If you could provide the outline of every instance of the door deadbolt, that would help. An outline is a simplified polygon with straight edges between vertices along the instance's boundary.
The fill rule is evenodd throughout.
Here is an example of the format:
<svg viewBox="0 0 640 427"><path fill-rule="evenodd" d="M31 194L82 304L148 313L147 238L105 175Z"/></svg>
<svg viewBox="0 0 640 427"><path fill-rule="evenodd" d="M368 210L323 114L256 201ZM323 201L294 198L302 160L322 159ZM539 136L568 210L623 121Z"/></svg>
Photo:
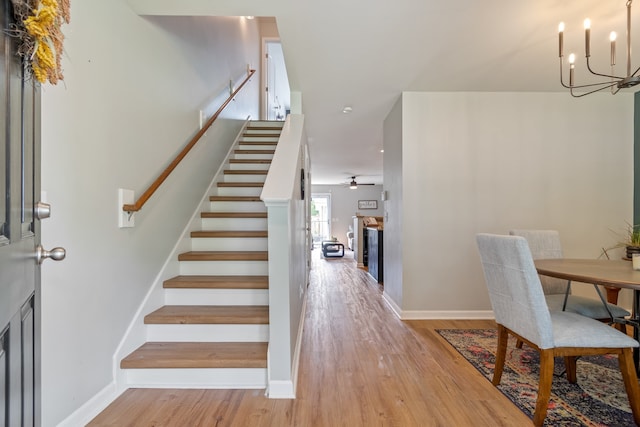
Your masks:
<svg viewBox="0 0 640 427"><path fill-rule="evenodd" d="M51 209L50 204L38 201L35 205L34 208L34 212L35 216L38 220L42 220L50 217L51 211Z"/></svg>

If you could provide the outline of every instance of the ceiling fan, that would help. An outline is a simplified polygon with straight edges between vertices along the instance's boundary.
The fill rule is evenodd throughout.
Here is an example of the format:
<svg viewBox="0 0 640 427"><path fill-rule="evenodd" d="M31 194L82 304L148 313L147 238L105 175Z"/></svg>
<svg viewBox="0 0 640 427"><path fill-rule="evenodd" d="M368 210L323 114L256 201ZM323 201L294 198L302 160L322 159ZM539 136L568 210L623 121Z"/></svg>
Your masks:
<svg viewBox="0 0 640 427"><path fill-rule="evenodd" d="M357 175L353 175L355 176L351 176L351 182L348 184L350 189L358 189L356 188L360 185L376 185L373 183L357 183L356 180Z"/></svg>

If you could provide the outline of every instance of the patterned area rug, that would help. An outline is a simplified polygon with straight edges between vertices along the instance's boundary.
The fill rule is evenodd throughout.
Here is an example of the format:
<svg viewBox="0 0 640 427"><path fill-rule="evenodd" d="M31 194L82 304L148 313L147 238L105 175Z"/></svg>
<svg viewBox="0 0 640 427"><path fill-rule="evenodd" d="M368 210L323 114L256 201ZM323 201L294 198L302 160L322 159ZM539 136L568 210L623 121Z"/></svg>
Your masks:
<svg viewBox="0 0 640 427"><path fill-rule="evenodd" d="M635 426L619 369L617 356L608 356L579 357L577 364L578 384L571 384L566 381L563 358L556 358L554 379L545 426ZM539 376L539 359L538 352L524 345L522 350L515 348L515 339L510 337L507 352L507 358L499 390L518 406L523 412L532 418L535 407ZM492 329L486 330L479 329L475 330L449 329L437 331L447 341L490 381L493 375L497 342L497 331Z"/></svg>

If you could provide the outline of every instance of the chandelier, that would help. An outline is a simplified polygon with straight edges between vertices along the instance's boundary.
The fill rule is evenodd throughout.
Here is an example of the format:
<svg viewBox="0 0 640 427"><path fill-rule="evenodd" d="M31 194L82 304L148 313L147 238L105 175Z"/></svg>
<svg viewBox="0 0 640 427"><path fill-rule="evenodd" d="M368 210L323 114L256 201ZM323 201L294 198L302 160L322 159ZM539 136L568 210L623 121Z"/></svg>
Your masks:
<svg viewBox="0 0 640 427"><path fill-rule="evenodd" d="M590 64L590 30L591 24L589 19L585 19L584 23L585 37L585 53L587 70L592 74L604 78L599 82L579 85L575 83L574 73L575 65L575 54L571 53L568 58L569 66L569 82L567 85L564 80L563 63L563 44L564 22L560 23L558 28L559 36L560 78L562 86L569 89L572 96L576 97L580 97L603 90L610 89L612 94L616 94L621 89L632 87L640 83L640 76L635 75L640 71L640 67L631 73L631 10L632 0L627 0L626 4L627 12L626 45L626 76L615 75L614 70L616 63L616 33L611 31L610 38L611 54L610 58L611 74L600 73L593 70ZM586 92L575 93L573 89L586 90Z"/></svg>

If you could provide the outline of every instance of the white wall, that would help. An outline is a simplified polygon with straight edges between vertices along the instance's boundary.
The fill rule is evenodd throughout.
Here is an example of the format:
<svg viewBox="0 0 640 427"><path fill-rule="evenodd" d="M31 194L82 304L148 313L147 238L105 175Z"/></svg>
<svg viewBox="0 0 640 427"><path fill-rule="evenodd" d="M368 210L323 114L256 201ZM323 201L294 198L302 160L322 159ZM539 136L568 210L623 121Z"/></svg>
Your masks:
<svg viewBox="0 0 640 427"><path fill-rule="evenodd" d="M383 123L384 141L384 161L383 165L384 187L387 197L384 203L385 219L385 231L383 235L384 265L383 274L384 292L388 299L397 303L403 301L403 241L402 237L403 227L403 182L402 169L403 155L402 146L403 142L402 135L402 97L400 97ZM412 203L412 196L406 203Z"/></svg>
<svg viewBox="0 0 640 427"><path fill-rule="evenodd" d="M334 236L347 247L347 238L346 234L353 222L352 217L357 214L367 216L383 216L383 203L380 199L383 186L379 185L361 185L356 189L351 190L348 186L338 185L312 185L311 189L312 193L327 193L331 194L331 235ZM375 209L358 210L358 200L376 200L379 208Z"/></svg>
<svg viewBox="0 0 640 427"><path fill-rule="evenodd" d="M593 95L577 100L564 93L408 93L402 95L402 170L385 171L385 182L401 173L403 198L398 200L391 196L389 203L402 203L402 233L392 245L403 247L401 284L388 282L398 276L385 277L385 287L402 287L401 301L394 301L408 317L426 317L435 312L471 313L490 309L475 242L477 232L505 233L512 228L552 228L560 231L565 257L598 258L602 248L614 245L617 239L611 230L619 228L632 219L633 173L633 94ZM385 140L385 157L399 154L389 153ZM385 245L394 236L385 235Z"/></svg>
<svg viewBox="0 0 640 427"><path fill-rule="evenodd" d="M308 234L309 183L305 176L304 185L304 200L302 196L301 180L302 170L309 170L309 159L307 141L303 115L292 114L287 117L271 166L271 172L267 177L261 196L268 210L269 254L269 327L270 331L269 356L269 383L268 392L270 398L294 398L297 380L298 364L302 339L304 302L308 283L309 247Z"/></svg>
<svg viewBox="0 0 640 427"><path fill-rule="evenodd" d="M217 124L164 185L135 217L135 229L117 229L117 188L131 188L139 195L197 130L199 108L246 72L247 64L259 65L259 37L256 23L239 18L139 17L132 12L123 0L74 2L71 24L65 28L65 82L42 90L42 188L52 206L52 217L42 223L44 247L65 246L68 258L61 263L47 262L42 267L43 308L43 366L42 393L44 426L56 425L113 381L112 356L131 319L190 217L247 114L257 117L258 77L254 77Z"/></svg>

